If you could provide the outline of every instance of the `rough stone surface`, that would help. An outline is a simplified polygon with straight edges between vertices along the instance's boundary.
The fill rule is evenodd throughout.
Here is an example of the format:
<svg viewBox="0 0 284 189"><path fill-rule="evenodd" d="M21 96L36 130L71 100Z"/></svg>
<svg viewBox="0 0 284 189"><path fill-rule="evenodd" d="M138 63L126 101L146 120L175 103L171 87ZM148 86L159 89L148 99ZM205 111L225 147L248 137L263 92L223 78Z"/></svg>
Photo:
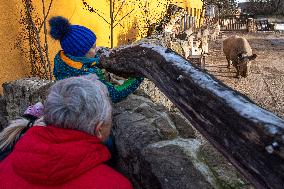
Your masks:
<svg viewBox="0 0 284 189"><path fill-rule="evenodd" d="M121 172L130 178L135 188L160 188L159 183L157 179L155 179L155 175L151 173L151 168L143 158L141 152L145 146L159 141L163 138L158 131L148 119L144 116L142 114L126 112L114 117L114 127L113 132L118 153L117 158L117 163L116 168Z"/></svg>
<svg viewBox="0 0 284 189"><path fill-rule="evenodd" d="M52 83L52 82L45 80L41 80L37 78L27 78L25 79L18 80L8 83L4 83L3 86L3 91L6 102L6 111L7 109L9 119L14 119L23 114L23 113L27 107L31 104L33 104L40 101L43 102L47 94L47 92Z"/></svg>
<svg viewBox="0 0 284 189"><path fill-rule="evenodd" d="M210 145L204 153L204 146L207 144L204 138L200 139L200 134L196 135L196 131L181 113L177 112L170 112L163 106L157 105L144 96L130 95L127 99L114 105L116 114L114 117L114 127L113 132L118 152L116 168L121 172L129 177L136 189L163 189L218 188L247 188L251 187L238 173L234 167L219 153Z"/></svg>
<svg viewBox="0 0 284 189"><path fill-rule="evenodd" d="M171 112L170 115L171 118L175 124L176 127L179 132L180 137L185 138L194 138L196 137L195 132L192 125L190 123L180 112Z"/></svg>
<svg viewBox="0 0 284 189"><path fill-rule="evenodd" d="M153 172L160 182L163 189L195 189L199 188L206 189L214 188L214 184L211 178L210 172L207 166L199 160L197 154L201 143L195 139L176 139L169 141L163 141L153 144L149 145L144 151L143 155L150 164ZM211 181L212 183L208 182Z"/></svg>
<svg viewBox="0 0 284 189"><path fill-rule="evenodd" d="M113 123L113 133L116 145L117 151L114 155L116 161L114 168L121 172L129 178L133 184L135 189L187 189L228 188L245 189L252 188L239 174L229 162L200 136L188 121L178 112L169 112L168 108L155 104L144 92L138 91L121 102L114 104ZM43 81L33 78L11 82L4 85L4 98L7 102L7 112L12 119L21 115L28 105L45 99L48 89L52 84L52 82ZM0 100L0 117L1 115L1 102L5 102ZM6 109L4 104L3 110Z"/></svg>
<svg viewBox="0 0 284 189"><path fill-rule="evenodd" d="M162 104L162 105L166 107L170 110L174 109L174 106L170 100L158 89L154 83L147 79L145 79L142 84L143 85L140 85L139 89L143 90L145 93L149 94L150 98L156 103Z"/></svg>
<svg viewBox="0 0 284 189"><path fill-rule="evenodd" d="M0 95L0 131L6 126L8 122L7 118L8 114L6 110L6 103L2 95Z"/></svg>
<svg viewBox="0 0 284 189"><path fill-rule="evenodd" d="M210 170L210 171L214 176L215 182L218 188L234 188L253 189L253 188L242 176L231 163L228 162L227 159L208 143L207 142L201 145L198 153L199 153L200 160L206 164Z"/></svg>

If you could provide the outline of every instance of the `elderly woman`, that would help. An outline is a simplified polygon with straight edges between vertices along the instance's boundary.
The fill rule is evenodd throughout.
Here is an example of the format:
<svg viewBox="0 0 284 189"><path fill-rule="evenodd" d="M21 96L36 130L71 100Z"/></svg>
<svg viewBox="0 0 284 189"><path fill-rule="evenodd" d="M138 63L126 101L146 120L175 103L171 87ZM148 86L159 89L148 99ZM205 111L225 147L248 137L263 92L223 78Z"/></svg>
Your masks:
<svg viewBox="0 0 284 189"><path fill-rule="evenodd" d="M106 165L105 162L109 160L110 154L107 148L101 143L109 137L112 121L112 109L107 89L104 85L92 75L86 76L66 79L56 82L51 88L45 104L43 120L46 126L44 124L36 122L19 140L15 145L13 150L0 164L0 184L1 188L19 188L23 189L44 188L73 189L86 188L90 189L94 188L99 189L132 189L130 182L120 174ZM24 127L20 125L17 126L17 120L14 124L4 130L2 136ZM1 151L7 144L1 139L0 143ZM17 133L12 136L17 136Z"/></svg>

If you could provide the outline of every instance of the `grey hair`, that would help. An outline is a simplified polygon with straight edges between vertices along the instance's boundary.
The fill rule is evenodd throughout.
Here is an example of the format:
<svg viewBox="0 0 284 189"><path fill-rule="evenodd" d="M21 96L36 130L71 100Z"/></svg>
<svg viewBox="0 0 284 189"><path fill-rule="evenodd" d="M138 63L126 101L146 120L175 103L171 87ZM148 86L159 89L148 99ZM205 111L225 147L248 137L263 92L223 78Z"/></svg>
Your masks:
<svg viewBox="0 0 284 189"><path fill-rule="evenodd" d="M90 74L87 76L75 77L61 80L56 82L51 88L44 107L44 119L45 123L49 125L53 125L62 128L66 128L79 130L87 133L93 135L95 134L95 129L98 123L102 121L103 122L110 118L111 113L112 109L110 100L108 96L108 91L105 85L98 80L96 75Z"/></svg>

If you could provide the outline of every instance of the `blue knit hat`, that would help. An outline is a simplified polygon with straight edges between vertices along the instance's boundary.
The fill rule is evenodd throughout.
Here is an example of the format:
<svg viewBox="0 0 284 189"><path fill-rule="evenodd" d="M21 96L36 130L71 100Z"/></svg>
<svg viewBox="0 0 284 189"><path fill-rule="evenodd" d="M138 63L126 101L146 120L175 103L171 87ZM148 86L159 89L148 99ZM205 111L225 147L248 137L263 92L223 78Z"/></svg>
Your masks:
<svg viewBox="0 0 284 189"><path fill-rule="evenodd" d="M54 39L59 40L62 48L65 53L74 56L79 57L83 57L92 47L96 41L96 35L89 29L83 26L77 25L71 25L67 19L60 16L56 16L58 17L52 17L49 21L50 26L51 30L50 29L50 34Z"/></svg>

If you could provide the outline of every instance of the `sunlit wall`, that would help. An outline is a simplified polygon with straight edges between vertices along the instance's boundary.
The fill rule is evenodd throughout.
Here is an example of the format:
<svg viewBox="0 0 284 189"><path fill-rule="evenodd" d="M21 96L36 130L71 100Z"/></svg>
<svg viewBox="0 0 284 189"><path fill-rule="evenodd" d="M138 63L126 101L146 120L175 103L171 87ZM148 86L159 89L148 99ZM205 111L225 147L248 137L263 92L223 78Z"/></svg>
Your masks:
<svg viewBox="0 0 284 189"><path fill-rule="evenodd" d="M199 19L201 14L202 4L201 0L128 0L111 0L115 3L114 7L115 27L113 31L113 45L116 46L129 43L145 36L149 25L156 22L163 17L168 4L173 3L188 10L189 14L195 16ZM19 37L21 37L20 33L23 29L23 25L19 23L23 8L20 0L0 1L0 46L1 44L0 57L1 66L0 73L0 83L12 80L29 75L30 65L28 58L21 51L28 48L28 39L22 39L21 43L17 43ZM61 15L69 19L72 24L77 24L86 26L95 32L97 36L97 45L111 47L110 32L111 34L110 19L110 0L53 0L53 2L49 16ZM60 49L59 43L48 36L49 52L52 62L55 55ZM32 0L34 7L35 17L42 17L42 1ZM45 0L45 7L48 7L50 0ZM84 2L90 6L84 6ZM43 35L41 39L43 42Z"/></svg>

